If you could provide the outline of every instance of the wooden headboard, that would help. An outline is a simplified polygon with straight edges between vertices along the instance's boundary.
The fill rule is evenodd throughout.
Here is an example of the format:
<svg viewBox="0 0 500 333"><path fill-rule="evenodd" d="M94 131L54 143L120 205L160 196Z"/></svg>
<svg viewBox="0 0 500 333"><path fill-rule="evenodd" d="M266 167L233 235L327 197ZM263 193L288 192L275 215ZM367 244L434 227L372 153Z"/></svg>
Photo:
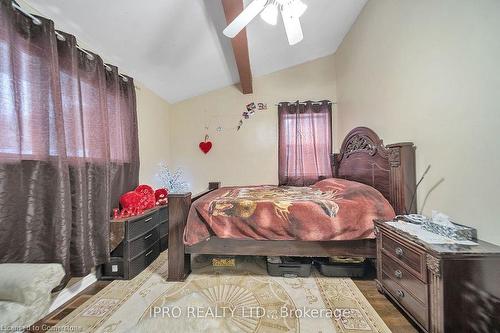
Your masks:
<svg viewBox="0 0 500 333"><path fill-rule="evenodd" d="M414 213L417 207L416 194L412 205L411 202L416 186L415 163L415 146L410 142L400 143L384 146L383 142L373 130L365 127L358 127L350 131L344 139L339 153L331 156L333 177L360 182L372 186L382 193L389 201L397 214Z"/></svg>

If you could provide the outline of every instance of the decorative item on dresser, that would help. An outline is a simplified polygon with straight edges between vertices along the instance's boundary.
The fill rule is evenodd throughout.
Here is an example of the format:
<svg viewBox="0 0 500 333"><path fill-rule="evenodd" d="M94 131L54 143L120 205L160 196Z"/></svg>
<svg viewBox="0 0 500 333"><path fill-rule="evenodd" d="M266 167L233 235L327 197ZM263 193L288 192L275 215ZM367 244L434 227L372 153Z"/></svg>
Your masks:
<svg viewBox="0 0 500 333"><path fill-rule="evenodd" d="M137 275L158 257L159 253L167 249L168 245L168 205L152 208L139 216L135 216L122 219L114 219L110 221L110 238L111 258L109 263L99 266L97 272L98 278L102 280L123 279L127 280L131 279Z"/></svg>
<svg viewBox="0 0 500 333"><path fill-rule="evenodd" d="M327 241L279 240L258 240L221 238L213 236L199 243L189 246L184 246L183 237L191 203L198 198L219 188L220 183L209 183L209 190L192 198L191 193L175 194L169 194L169 226L168 281L183 281L190 272L190 254L206 254L280 256L322 257L343 256L352 256L370 258L376 258L376 243L374 239L367 239ZM416 186L415 171L415 146L409 142L394 144L386 146L374 131L365 127L357 127L347 134L341 147L340 153L331 155L332 173L334 177L355 181L369 185L378 190L389 202L397 214L404 214L409 206Z"/></svg>
<svg viewBox="0 0 500 333"><path fill-rule="evenodd" d="M483 241L477 241L478 245L436 244L429 244L390 225L385 221L375 221L375 228L377 236L377 288L397 303L414 321L423 331L436 333L447 332L497 332L500 327L500 247Z"/></svg>

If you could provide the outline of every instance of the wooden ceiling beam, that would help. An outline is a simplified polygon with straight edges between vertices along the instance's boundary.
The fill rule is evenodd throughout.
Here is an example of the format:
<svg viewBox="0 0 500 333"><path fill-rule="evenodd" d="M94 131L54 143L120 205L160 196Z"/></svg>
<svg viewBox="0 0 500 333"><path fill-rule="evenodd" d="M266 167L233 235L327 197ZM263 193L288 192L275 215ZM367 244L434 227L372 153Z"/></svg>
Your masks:
<svg viewBox="0 0 500 333"><path fill-rule="evenodd" d="M241 90L243 94L249 94L253 93L252 78L249 56L248 42L245 28L239 34L232 39L232 46L240 79ZM243 11L244 7L243 0L221 0L223 6L227 25L231 22Z"/></svg>

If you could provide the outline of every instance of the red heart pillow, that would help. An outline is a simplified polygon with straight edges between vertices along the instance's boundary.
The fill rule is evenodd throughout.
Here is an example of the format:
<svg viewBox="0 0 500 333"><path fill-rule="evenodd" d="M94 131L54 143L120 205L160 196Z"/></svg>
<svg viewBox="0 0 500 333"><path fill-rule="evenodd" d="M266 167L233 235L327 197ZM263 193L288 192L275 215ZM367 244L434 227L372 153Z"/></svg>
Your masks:
<svg viewBox="0 0 500 333"><path fill-rule="evenodd" d="M204 141L206 142L201 142L199 145L200 150L206 154L211 150L212 146L212 142L208 141Z"/></svg>
<svg viewBox="0 0 500 333"><path fill-rule="evenodd" d="M139 185L135 190L135 192L139 194L140 198L138 206L141 209L146 210L155 207L155 193L153 189L148 185Z"/></svg>
<svg viewBox="0 0 500 333"><path fill-rule="evenodd" d="M126 193L121 196L119 201L122 208L124 209L133 208L138 206L141 199L141 194L138 194L140 193L133 191L131 191Z"/></svg>

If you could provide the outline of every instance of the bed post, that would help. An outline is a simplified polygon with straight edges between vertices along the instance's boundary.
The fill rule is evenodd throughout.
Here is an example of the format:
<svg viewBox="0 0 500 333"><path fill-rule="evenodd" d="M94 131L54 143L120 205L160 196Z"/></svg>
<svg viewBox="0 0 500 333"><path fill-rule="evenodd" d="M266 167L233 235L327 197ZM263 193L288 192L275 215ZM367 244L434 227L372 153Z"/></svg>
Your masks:
<svg viewBox="0 0 500 333"><path fill-rule="evenodd" d="M221 182L209 182L209 186L208 187L209 191L210 191L220 188L221 184Z"/></svg>
<svg viewBox="0 0 500 333"><path fill-rule="evenodd" d="M333 153L331 154L330 155L330 161L332 172L332 177L337 178L338 178L338 174L339 160L340 154L338 153Z"/></svg>
<svg viewBox="0 0 500 333"><path fill-rule="evenodd" d="M393 205L396 214L409 214L417 212L416 183L416 170L415 147L412 142L406 142L402 143L399 143L387 145L386 148L389 149L390 177L390 190L391 202Z"/></svg>
<svg viewBox="0 0 500 333"><path fill-rule="evenodd" d="M191 270L191 261L190 254L186 252L183 239L184 231L187 221L191 203L195 200L210 192L220 188L221 184L220 182L209 182L207 190L194 196L190 192L178 194L169 194L168 197L169 219L168 242L168 274L167 281L183 281L189 274Z"/></svg>
<svg viewBox="0 0 500 333"><path fill-rule="evenodd" d="M184 231L191 203L191 193L173 194L168 194L169 222L168 247L168 276L167 281L183 281L190 272L190 254L185 253L183 238Z"/></svg>

